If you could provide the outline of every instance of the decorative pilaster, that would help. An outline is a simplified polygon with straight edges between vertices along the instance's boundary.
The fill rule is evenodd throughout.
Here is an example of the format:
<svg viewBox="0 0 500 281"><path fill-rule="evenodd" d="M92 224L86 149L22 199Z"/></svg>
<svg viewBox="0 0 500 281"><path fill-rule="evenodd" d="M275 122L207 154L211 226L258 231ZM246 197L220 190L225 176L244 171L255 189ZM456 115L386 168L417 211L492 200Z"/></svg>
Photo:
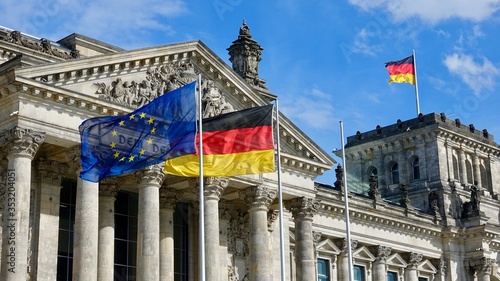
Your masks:
<svg viewBox="0 0 500 281"><path fill-rule="evenodd" d="M204 196L204 217L205 237L206 277L206 281L219 281L221 270L220 260L219 217L219 207L218 203L224 190L229 185L229 180L225 178L212 177L204 178L204 188L203 192Z"/></svg>
<svg viewBox="0 0 500 281"><path fill-rule="evenodd" d="M418 281L418 266L421 261L422 261L424 255L412 252L406 255L406 257L407 264L408 264L405 271L406 275L406 279L404 280L411 281Z"/></svg>
<svg viewBox="0 0 500 281"><path fill-rule="evenodd" d="M160 277L160 281L174 281L174 215L175 209L179 200L184 192L162 186L160 189Z"/></svg>
<svg viewBox="0 0 500 281"><path fill-rule="evenodd" d="M160 280L159 268L160 260L159 251L160 245L159 240L160 226L160 214L159 189L165 177L163 170L163 164L156 164L136 172L138 183L139 192L138 217L137 257L137 281Z"/></svg>
<svg viewBox="0 0 500 281"><path fill-rule="evenodd" d="M307 198L303 197L301 198L296 198L285 202L285 206L293 214L295 225L295 238L296 246L295 250L296 264L296 276L297 280L314 280L316 277L315 264L314 247L312 233L312 223L314 215L318 210L320 201L314 198Z"/></svg>
<svg viewBox="0 0 500 281"><path fill-rule="evenodd" d="M435 281L445 281L446 279L446 260L443 258L445 257L442 257L438 259L435 259L431 261L436 268L437 270L437 272L435 276Z"/></svg>
<svg viewBox="0 0 500 281"><path fill-rule="evenodd" d="M219 227L220 231L219 238L220 251L219 260L221 269L220 276L224 276L236 273L233 264L232 260L228 259L229 245L229 231L231 218L234 213L234 208L232 202L227 200L222 199L218 202L219 212Z"/></svg>
<svg viewBox="0 0 500 281"><path fill-rule="evenodd" d="M0 133L0 146L3 146L7 155L8 162L6 188L7 195L4 200L3 219L3 227L1 276L1 280L8 281L15 280L24 281L28 272L29 229L30 207L31 171L31 163L38 149L44 140L44 133L36 132L30 129L21 128L17 126Z"/></svg>
<svg viewBox="0 0 500 281"><path fill-rule="evenodd" d="M276 196L276 191L272 190L266 186L260 185L262 186L253 186L239 192L239 197L247 203L249 216L249 250L250 250L248 262L249 272L249 280L269 281L272 280L271 259L269 256L269 240L267 218L267 213L270 205Z"/></svg>
<svg viewBox="0 0 500 281"><path fill-rule="evenodd" d="M122 182L122 180L113 177L104 179L101 181L99 189L99 207L98 236L99 237L98 244L98 281L112 281L114 277L114 259L115 245L114 241L115 235L115 202L117 193Z"/></svg>
<svg viewBox="0 0 500 281"><path fill-rule="evenodd" d="M73 250L73 280L78 281L90 281L97 280L98 262L98 244L99 220L98 213L99 191L99 184L81 179L79 176L81 170L80 157L81 155L80 144L68 149L67 154L70 161L71 165L77 174L77 188L75 208L75 220Z"/></svg>
<svg viewBox="0 0 500 281"><path fill-rule="evenodd" d="M466 166L465 159L466 161L465 154L465 153L461 148L458 152L459 160L458 158L459 164L459 174L461 185L465 185L467 182L467 177Z"/></svg>
<svg viewBox="0 0 500 281"><path fill-rule="evenodd" d="M45 280L49 281L57 279L57 264L58 246L59 224L60 192L62 179L66 174L69 167L65 164L50 160L40 159L38 163L38 177L39 183L40 213L39 220L36 224L38 236L35 253L37 253L37 280Z"/></svg>
<svg viewBox="0 0 500 281"><path fill-rule="evenodd" d="M376 259L373 264L373 281L385 281L387 278L386 266L386 262L388 257L391 253L392 250L391 247L384 246L380 246L380 245L375 247L374 251L376 258Z"/></svg>

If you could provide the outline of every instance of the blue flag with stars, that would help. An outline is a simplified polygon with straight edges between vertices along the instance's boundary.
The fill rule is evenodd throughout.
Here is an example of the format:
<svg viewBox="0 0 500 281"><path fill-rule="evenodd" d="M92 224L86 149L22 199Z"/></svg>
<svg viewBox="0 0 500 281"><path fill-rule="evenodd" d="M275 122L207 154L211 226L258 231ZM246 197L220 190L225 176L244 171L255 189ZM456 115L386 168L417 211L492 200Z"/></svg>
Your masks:
<svg viewBox="0 0 500 281"><path fill-rule="evenodd" d="M105 177L116 176L132 172L154 164L162 163L167 159L193 153L195 152L196 116L195 81L182 87L162 95L140 108L126 115L119 116L96 117L85 120L79 127L81 138L81 163L82 169L79 175L82 179L93 182L98 182Z"/></svg>

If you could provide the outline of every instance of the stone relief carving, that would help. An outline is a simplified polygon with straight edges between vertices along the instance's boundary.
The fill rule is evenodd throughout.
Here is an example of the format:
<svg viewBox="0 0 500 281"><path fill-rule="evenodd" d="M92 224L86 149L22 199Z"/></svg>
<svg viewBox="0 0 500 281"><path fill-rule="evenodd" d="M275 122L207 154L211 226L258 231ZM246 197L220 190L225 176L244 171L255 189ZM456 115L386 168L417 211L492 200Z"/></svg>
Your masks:
<svg viewBox="0 0 500 281"><path fill-rule="evenodd" d="M234 253L235 257L245 258L248 253L248 239L249 235L248 226L248 214L240 211L237 211L231 220L228 234L228 251Z"/></svg>
<svg viewBox="0 0 500 281"><path fill-rule="evenodd" d="M158 67L147 70L145 78L141 81L123 81L122 78L118 78L109 85L103 82L93 83L98 89L94 92L101 99L113 102L134 108L141 107L155 98L167 92L171 91L194 81L197 79L193 64L188 62L180 62L178 63L168 63ZM203 79L201 89L202 99L203 117L212 117L220 114L234 111L233 106L226 101L221 90L216 87L214 82L207 79Z"/></svg>
<svg viewBox="0 0 500 281"><path fill-rule="evenodd" d="M72 50L68 52L55 47L53 45L49 40L45 39L36 40L22 36L21 32L17 31L12 31L3 37L1 40L19 45L41 52L57 57L69 60L70 59L75 59L80 57L79 50Z"/></svg>

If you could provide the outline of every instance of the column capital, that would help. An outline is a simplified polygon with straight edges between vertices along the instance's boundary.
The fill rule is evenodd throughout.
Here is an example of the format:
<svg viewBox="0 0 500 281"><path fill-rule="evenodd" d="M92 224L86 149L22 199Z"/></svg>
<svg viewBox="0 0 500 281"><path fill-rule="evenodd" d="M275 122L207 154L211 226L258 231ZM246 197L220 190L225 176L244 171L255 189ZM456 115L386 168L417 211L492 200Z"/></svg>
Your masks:
<svg viewBox="0 0 500 281"><path fill-rule="evenodd" d="M164 180L166 175L163 171L164 166L164 162L159 164L152 165L148 167L147 167L135 172L135 176L137 177L137 183L140 185L156 185L160 187Z"/></svg>
<svg viewBox="0 0 500 281"><path fill-rule="evenodd" d="M372 252L375 254L377 263L378 262L382 262L385 263L390 254L391 254L392 248L387 246L378 245L373 247Z"/></svg>
<svg viewBox="0 0 500 281"><path fill-rule="evenodd" d="M17 126L13 127L4 131L0 134L0 146L3 146L8 156L15 155L20 155L28 157L33 159L39 147L44 141L45 133L41 132L36 132L31 129L22 128Z"/></svg>
<svg viewBox="0 0 500 281"><path fill-rule="evenodd" d="M204 183L204 188L203 192L204 196L211 199L215 199L219 200L221 197L224 190L229 184L229 179L225 178L217 177L203 177ZM189 186L195 190L197 195L199 192L199 178L193 178L189 180Z"/></svg>
<svg viewBox="0 0 500 281"><path fill-rule="evenodd" d="M266 211L276 196L276 191L270 190L267 186L261 185L259 186L252 186L243 190L239 191L239 197L247 203L250 210L255 208L260 209L266 209Z"/></svg>
<svg viewBox="0 0 500 281"><path fill-rule="evenodd" d="M61 181L64 176L67 173L68 167L66 164L51 160L43 159L45 158L40 158L37 164L38 166L38 177L41 182L42 183L59 186L61 185Z"/></svg>
<svg viewBox="0 0 500 281"><path fill-rule="evenodd" d="M111 197L115 198L120 188L124 181L124 179L113 177L109 177L111 178L106 178L102 180L99 184L99 196L107 197Z"/></svg>
<svg viewBox="0 0 500 281"><path fill-rule="evenodd" d="M490 275L492 271L492 268L495 262L495 260L490 258L480 257L479 258L471 259L465 261L465 266L470 268L477 272L477 273L481 273L485 275Z"/></svg>
<svg viewBox="0 0 500 281"><path fill-rule="evenodd" d="M313 198L299 197L301 198L295 198L291 200L285 201L285 208L289 209L295 219L308 219L313 220L314 214L319 210L320 200Z"/></svg>
<svg viewBox="0 0 500 281"><path fill-rule="evenodd" d="M175 209L180 198L182 197L183 193L182 191L174 189L175 188L170 188L163 186L160 189L160 208L166 209L173 210Z"/></svg>
<svg viewBox="0 0 500 281"><path fill-rule="evenodd" d="M340 247L339 247L342 254L346 255L348 252L348 245L347 238L342 238L340 242ZM352 240L351 238L351 251L355 250L357 248L358 242L357 240Z"/></svg>
<svg viewBox="0 0 500 281"><path fill-rule="evenodd" d="M412 252L405 254L406 258L406 261L408 265L407 269L408 268L412 269L416 269L418 268L418 264L422 261L423 257L423 255L418 253Z"/></svg>

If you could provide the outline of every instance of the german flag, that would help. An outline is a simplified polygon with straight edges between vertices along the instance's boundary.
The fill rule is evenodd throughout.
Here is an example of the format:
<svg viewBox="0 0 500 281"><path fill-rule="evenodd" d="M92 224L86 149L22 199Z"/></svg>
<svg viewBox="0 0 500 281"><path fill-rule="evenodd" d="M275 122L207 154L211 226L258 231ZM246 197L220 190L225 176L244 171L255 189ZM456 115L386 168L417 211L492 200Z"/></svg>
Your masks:
<svg viewBox="0 0 500 281"><path fill-rule="evenodd" d="M389 83L395 82L398 83L409 83L415 86L415 75L414 60L413 55L398 61L394 61L388 62L385 65L389 73L390 77Z"/></svg>
<svg viewBox="0 0 500 281"><path fill-rule="evenodd" d="M242 110L204 119L202 124L203 160L203 176L232 176L273 172L275 168L274 161L274 147L272 121L273 105L266 105ZM194 153L166 160L165 173L179 176L194 177L199 176L199 132L196 137L196 152Z"/></svg>

